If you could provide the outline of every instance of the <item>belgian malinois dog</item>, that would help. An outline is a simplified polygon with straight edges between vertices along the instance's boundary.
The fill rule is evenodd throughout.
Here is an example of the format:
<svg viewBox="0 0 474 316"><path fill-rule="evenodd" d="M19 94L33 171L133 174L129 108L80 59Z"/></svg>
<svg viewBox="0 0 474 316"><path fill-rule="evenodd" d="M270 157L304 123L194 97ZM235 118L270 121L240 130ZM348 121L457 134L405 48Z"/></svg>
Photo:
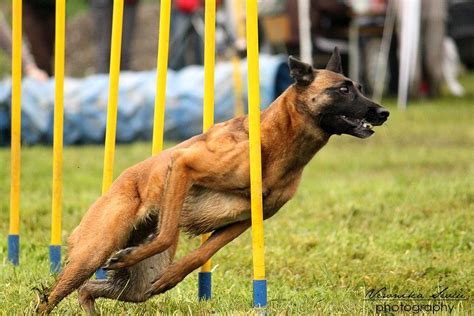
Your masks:
<svg viewBox="0 0 474 316"><path fill-rule="evenodd" d="M221 248L244 232L251 224L250 218L248 117L242 116L213 126L207 132L183 142L124 171L113 184L109 191L94 203L68 239L68 261L52 288L43 298L38 307L39 313L48 313L65 297L78 288L80 305L88 312L94 313L94 300L101 297L131 302L140 302L174 287L194 270L202 265ZM367 138L373 134L372 125L382 125L389 115L388 111L363 95L360 85L343 76L339 52L336 48L325 69L316 70L310 65L289 57L290 74L296 81L261 114L261 131L264 219L270 218L295 194L304 168L311 159L328 141L331 135L349 134L361 138ZM173 263L180 229L192 235L212 232L211 237L197 249ZM88 280L100 266L110 270L108 280Z"/></svg>

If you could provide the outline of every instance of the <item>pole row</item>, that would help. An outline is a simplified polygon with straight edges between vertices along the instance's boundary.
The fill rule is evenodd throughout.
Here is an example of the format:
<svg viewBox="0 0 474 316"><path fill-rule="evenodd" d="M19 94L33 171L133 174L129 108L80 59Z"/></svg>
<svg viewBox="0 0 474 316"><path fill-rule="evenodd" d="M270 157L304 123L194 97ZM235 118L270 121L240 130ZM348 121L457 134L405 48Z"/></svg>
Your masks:
<svg viewBox="0 0 474 316"><path fill-rule="evenodd" d="M262 191L261 152L260 117L259 65L258 28L258 15L257 0L247 0L247 5L246 9L247 15L247 60L248 72L249 128L249 139L251 194L252 245L253 255L253 303L254 307L263 307L267 305L267 283L265 277L264 248L263 214Z"/></svg>
<svg viewBox="0 0 474 316"><path fill-rule="evenodd" d="M20 218L20 185L21 163L21 92L22 70L22 0L14 0L12 8L12 88L11 111L11 176L10 199L10 217L8 241L8 260L14 265L19 265Z"/></svg>
<svg viewBox="0 0 474 316"><path fill-rule="evenodd" d="M203 134L214 124L214 84L215 62L215 32L216 0L205 0L205 24L204 47L204 89L203 112ZM201 270L198 275L198 296L199 300L208 300L211 298L212 288L212 283L211 260L208 260L201 268ZM209 233L201 236L201 244L205 243L210 236Z"/></svg>
<svg viewBox="0 0 474 316"><path fill-rule="evenodd" d="M61 231L62 209L61 205L62 201L62 176L63 154L63 127L64 105L64 74L65 34L66 5L65 0L56 0L55 29L55 53L54 57L55 61L54 71L55 75L55 95L53 145L53 163L52 196L51 236L51 242L49 250L50 264L50 271L53 273L59 273L61 266Z"/></svg>
<svg viewBox="0 0 474 316"><path fill-rule="evenodd" d="M247 0L247 49L249 116L249 156L250 162L253 268L253 306L258 307L266 307L267 299L264 258L261 157L259 73L258 30L257 0ZM55 54L55 97L54 120L52 204L50 258L50 270L54 273L60 272L61 262L62 173L63 157L64 78L65 27L66 17L66 0L56 0ZM21 61L22 51L22 0L13 0L12 25L13 32L12 41L12 50L11 173L10 206L10 220L8 240L8 260L15 265L19 265L21 144L21 91L22 69ZM122 33L124 0L115 0L113 6L109 87L102 187L102 194L106 194L112 184L115 152ZM160 6L160 19L157 64L157 75L152 154L155 155L163 149L163 140L166 93L166 80L168 60L171 0L162 0ZM205 1L205 72L203 118L203 132L207 131L214 123L215 31L216 0ZM211 299L211 260L201 268L199 275L199 300ZM242 94L242 85L240 77L240 60L234 59L234 76L236 99ZM100 269L95 273L98 280L106 277L104 271ZM235 110L240 113L244 111L239 104ZM202 235L202 243L210 236ZM239 33L244 33L241 26Z"/></svg>
<svg viewBox="0 0 474 316"><path fill-rule="evenodd" d="M119 81L120 70L123 17L124 0L114 0L113 9L111 43L110 69L109 72L109 90L107 110L106 132L105 141L104 163L102 187L102 195L106 194L110 187L113 181L114 162L116 138L117 115L118 103ZM99 269L96 273L96 279L106 279L106 274L103 269Z"/></svg>

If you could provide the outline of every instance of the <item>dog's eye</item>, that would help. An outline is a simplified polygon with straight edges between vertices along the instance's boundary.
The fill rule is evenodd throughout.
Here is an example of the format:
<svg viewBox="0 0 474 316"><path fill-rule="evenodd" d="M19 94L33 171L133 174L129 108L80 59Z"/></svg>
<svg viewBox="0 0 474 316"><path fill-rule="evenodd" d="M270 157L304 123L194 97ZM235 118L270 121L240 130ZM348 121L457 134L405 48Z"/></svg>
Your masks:
<svg viewBox="0 0 474 316"><path fill-rule="evenodd" d="M345 94L349 93L349 88L347 86L343 86L339 88L339 91L344 94Z"/></svg>

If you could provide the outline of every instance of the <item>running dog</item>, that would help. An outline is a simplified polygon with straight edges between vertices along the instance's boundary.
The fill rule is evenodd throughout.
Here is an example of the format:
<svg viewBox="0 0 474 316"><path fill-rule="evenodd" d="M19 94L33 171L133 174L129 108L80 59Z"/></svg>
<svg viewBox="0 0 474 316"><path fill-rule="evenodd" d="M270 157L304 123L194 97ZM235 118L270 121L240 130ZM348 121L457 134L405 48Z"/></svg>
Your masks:
<svg viewBox="0 0 474 316"><path fill-rule="evenodd" d="M171 289L223 247L251 226L250 212L249 149L248 116L241 116L216 125L203 134L196 136L129 168L120 175L108 191L91 206L78 226L69 237L67 263L51 289L45 294L38 307L38 313L47 314L64 298L78 288L80 305L90 313L94 313L94 301L101 297L131 302L140 302ZM289 61L290 73L295 82L261 114L262 191L264 219L270 218L295 194L305 166L328 141L331 135L347 134L366 139L373 134L372 126L383 125L390 112L363 95L360 85L342 74L340 55L336 47L325 69L317 69L290 56ZM195 236L212 231L211 237L197 249L173 263L180 230ZM100 266L110 271L107 280L88 280Z"/></svg>

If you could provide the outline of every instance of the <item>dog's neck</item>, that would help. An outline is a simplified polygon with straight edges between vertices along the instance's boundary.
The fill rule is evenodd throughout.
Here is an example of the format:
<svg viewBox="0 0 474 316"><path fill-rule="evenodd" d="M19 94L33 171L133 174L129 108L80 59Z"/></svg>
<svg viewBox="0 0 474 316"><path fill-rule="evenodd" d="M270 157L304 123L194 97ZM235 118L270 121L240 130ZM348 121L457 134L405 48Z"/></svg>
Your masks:
<svg viewBox="0 0 474 316"><path fill-rule="evenodd" d="M298 109L296 88L292 85L264 111L263 110L261 120L262 148L263 160L268 159L269 161L286 159L289 165L295 168L303 168L320 149L327 143L330 135L323 131L320 127L315 125L314 119L299 109Z"/></svg>

